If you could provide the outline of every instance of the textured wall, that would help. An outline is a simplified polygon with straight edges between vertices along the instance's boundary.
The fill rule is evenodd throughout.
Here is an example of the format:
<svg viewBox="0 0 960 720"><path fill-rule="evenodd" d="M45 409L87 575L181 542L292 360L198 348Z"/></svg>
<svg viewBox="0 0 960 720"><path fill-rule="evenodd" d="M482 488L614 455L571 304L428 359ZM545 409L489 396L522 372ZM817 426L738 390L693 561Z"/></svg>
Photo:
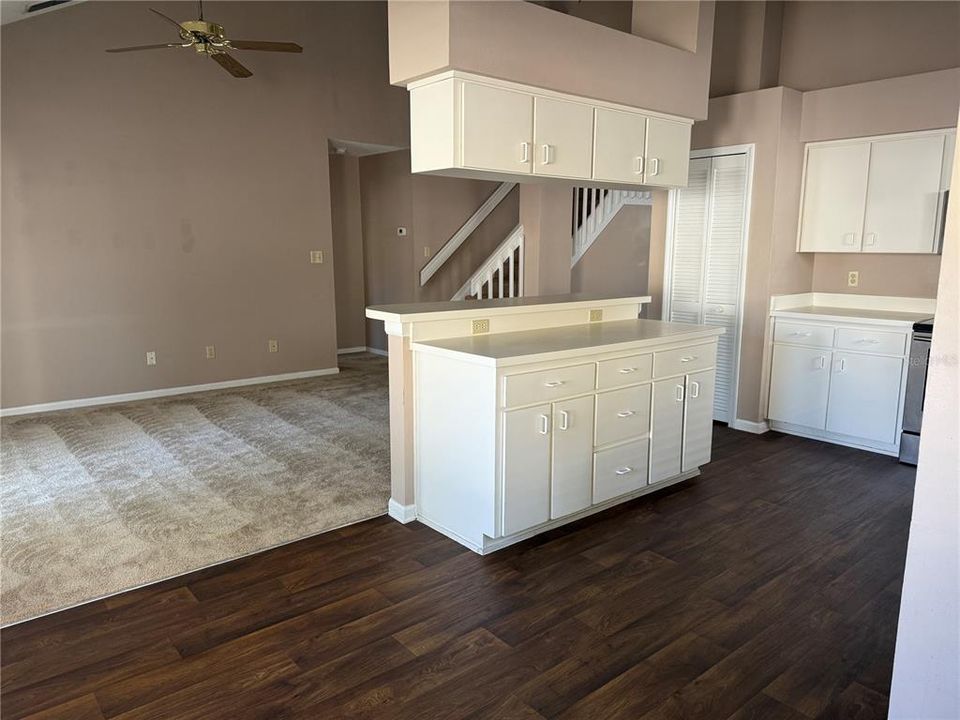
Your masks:
<svg viewBox="0 0 960 720"><path fill-rule="evenodd" d="M308 251L319 248L332 257L327 136L399 146L407 144L407 93L387 84L386 6L367 2L320 3L214 2L205 5L207 17L222 23L234 36L298 41L306 49L302 55L243 54L255 76L242 80L232 78L210 60L180 49L111 56L103 48L176 39L142 2L88 2L2 27L2 405L12 406L330 367L337 364L333 264L309 265ZM156 8L180 20L195 16L195 4L160 2ZM146 367L144 352L157 351L157 367ZM267 354L267 339L279 339L280 353ZM204 359L207 344L217 345L217 360Z"/></svg>

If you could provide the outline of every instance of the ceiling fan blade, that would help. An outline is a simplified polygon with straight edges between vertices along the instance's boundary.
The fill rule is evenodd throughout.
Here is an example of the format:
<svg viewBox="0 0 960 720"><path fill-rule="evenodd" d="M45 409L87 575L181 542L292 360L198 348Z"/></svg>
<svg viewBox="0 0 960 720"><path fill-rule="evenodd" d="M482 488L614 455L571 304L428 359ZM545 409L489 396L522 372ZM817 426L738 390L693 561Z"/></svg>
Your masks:
<svg viewBox="0 0 960 720"><path fill-rule="evenodd" d="M117 53L146 50L172 48L179 48L189 46L182 43L166 43L162 44L135 46L107 49L106 52L111 53Z"/></svg>
<svg viewBox="0 0 960 720"><path fill-rule="evenodd" d="M209 56L234 77L243 78L252 76L252 72L245 67L230 55L222 52L218 52Z"/></svg>
<svg viewBox="0 0 960 720"><path fill-rule="evenodd" d="M296 53L302 53L303 49L300 45L290 42L248 41L250 40L231 40L229 44L233 49L265 51Z"/></svg>
<svg viewBox="0 0 960 720"><path fill-rule="evenodd" d="M179 32L183 32L183 27L176 21L164 14L153 8L149 8L149 10L166 21L176 26Z"/></svg>

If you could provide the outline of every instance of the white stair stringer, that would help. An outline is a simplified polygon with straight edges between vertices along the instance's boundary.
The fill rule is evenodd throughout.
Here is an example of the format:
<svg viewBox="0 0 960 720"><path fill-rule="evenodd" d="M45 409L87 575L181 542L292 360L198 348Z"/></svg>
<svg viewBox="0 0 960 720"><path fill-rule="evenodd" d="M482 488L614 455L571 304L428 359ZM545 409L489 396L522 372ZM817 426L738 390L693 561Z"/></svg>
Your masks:
<svg viewBox="0 0 960 720"><path fill-rule="evenodd" d="M592 187L576 187L573 192L572 255L571 267L575 266L607 226L625 205L652 205L652 192L642 190L614 190Z"/></svg>

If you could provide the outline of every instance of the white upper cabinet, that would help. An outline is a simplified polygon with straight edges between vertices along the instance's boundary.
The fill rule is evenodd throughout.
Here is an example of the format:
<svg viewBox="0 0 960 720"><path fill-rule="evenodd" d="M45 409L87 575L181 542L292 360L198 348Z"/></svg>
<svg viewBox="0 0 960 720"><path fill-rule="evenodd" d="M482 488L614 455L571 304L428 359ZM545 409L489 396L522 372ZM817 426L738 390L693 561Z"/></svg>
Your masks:
<svg viewBox="0 0 960 720"><path fill-rule="evenodd" d="M593 179L601 181L630 184L642 182L646 149L646 139L647 117L641 114L601 108L596 108L595 113L595 128L593 168Z"/></svg>
<svg viewBox="0 0 960 720"><path fill-rule="evenodd" d="M589 176L591 169L591 146L593 130L593 108L588 105L549 98L535 97L534 102L534 138L536 145L534 156L534 172L539 175L562 177L580 177Z"/></svg>
<svg viewBox="0 0 960 720"><path fill-rule="evenodd" d="M628 185L675 187L686 186L692 121L681 118L456 71L449 71L410 84L411 131L411 171L503 181L525 176Z"/></svg>
<svg viewBox="0 0 960 720"><path fill-rule="evenodd" d="M812 146L807 148L802 208L800 224L800 250L822 252L859 252L862 237L863 210L866 198L869 169L870 144L866 141L847 144Z"/></svg>
<svg viewBox="0 0 960 720"><path fill-rule="evenodd" d="M670 187L686 187L690 152L691 125L651 116L647 122L645 167L644 174L644 184L653 186Z"/></svg>
<svg viewBox="0 0 960 720"><path fill-rule="evenodd" d="M807 252L934 253L939 251L945 193L948 188L954 132L943 130L812 144L807 145L797 250Z"/></svg>
<svg viewBox="0 0 960 720"><path fill-rule="evenodd" d="M525 94L480 84L464 83L462 87L462 134L461 141L462 163L463 167L515 173L530 173L532 169L533 149L533 99Z"/></svg>
<svg viewBox="0 0 960 720"><path fill-rule="evenodd" d="M863 252L878 252L928 253L936 250L940 202L941 170L944 152L944 135L926 135L872 143L866 208L864 221Z"/></svg>

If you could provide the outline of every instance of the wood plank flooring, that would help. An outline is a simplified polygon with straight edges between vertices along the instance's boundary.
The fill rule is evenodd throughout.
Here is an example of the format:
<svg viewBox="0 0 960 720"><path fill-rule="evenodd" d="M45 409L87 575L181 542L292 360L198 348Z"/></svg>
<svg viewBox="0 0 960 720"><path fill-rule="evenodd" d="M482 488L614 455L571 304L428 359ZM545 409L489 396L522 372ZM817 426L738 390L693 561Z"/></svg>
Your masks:
<svg viewBox="0 0 960 720"><path fill-rule="evenodd" d="M0 699L4 719L291 718L565 718L721 720L725 719L885 718L915 471L886 457L773 433L756 437L717 426L713 459L701 477L481 558L418 523L404 526L384 517L8 628L1 633Z"/></svg>

